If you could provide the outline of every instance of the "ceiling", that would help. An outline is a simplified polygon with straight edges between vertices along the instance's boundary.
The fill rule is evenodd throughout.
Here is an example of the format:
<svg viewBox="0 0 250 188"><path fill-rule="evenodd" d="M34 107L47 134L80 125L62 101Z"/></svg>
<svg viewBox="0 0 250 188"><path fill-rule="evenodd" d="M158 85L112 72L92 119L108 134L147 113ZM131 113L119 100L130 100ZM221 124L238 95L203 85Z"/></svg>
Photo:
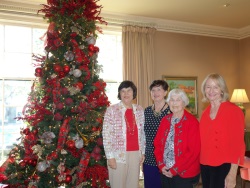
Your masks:
<svg viewBox="0 0 250 188"><path fill-rule="evenodd" d="M151 18L167 20L184 22L198 24L202 24L212 26L218 26L227 28L240 29L245 27L250 26L250 0L101 0L97 3L103 6L102 13L118 14L134 16L139 17L147 17ZM21 0L24 2L35 4L45 4L48 2L45 0Z"/></svg>

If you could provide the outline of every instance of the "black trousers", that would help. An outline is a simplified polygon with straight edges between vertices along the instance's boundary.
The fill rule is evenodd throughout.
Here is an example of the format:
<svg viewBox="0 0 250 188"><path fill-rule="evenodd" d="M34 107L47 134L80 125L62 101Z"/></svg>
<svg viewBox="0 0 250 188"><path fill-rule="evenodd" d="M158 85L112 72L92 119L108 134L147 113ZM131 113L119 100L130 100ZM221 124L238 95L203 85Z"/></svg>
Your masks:
<svg viewBox="0 0 250 188"><path fill-rule="evenodd" d="M219 166L213 166L201 165L201 175L203 188L224 188L225 184L224 182L227 175L228 174L231 167L231 164L229 163L225 163Z"/></svg>
<svg viewBox="0 0 250 188"><path fill-rule="evenodd" d="M172 177L173 178L166 177L165 175L161 174L161 176L162 188L193 188L198 184L200 175L199 173L197 176L190 178L183 178L177 175Z"/></svg>

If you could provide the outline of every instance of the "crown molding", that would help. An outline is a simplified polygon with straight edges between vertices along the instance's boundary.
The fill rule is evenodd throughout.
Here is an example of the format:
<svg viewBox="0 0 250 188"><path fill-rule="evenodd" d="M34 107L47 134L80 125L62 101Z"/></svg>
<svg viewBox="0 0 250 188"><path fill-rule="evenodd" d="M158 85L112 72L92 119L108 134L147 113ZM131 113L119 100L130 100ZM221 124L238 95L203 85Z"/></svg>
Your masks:
<svg viewBox="0 0 250 188"><path fill-rule="evenodd" d="M117 14L104 12L101 15L104 19L106 21L112 26L135 25L145 27L153 27L157 29L158 31L188 34L206 36L235 39L242 39L250 36L250 26L244 28L238 29L229 28L214 26L205 25L201 24L196 24L184 22L169 20L158 19L146 17L141 17L121 14Z"/></svg>
<svg viewBox="0 0 250 188"><path fill-rule="evenodd" d="M250 36L250 26L244 28L238 29L229 28L213 26L183 22L171 20L158 19L146 17L142 17L122 14L107 12L102 12L101 15L108 24L108 26L102 26L103 29L119 31L123 30L120 28L124 25L133 25L145 27L155 27L158 31L188 34L214 37L236 39L242 39L246 38ZM46 27L47 25L43 19L41 14L37 14L37 10L41 9L41 5L37 5L29 3L21 3L14 0L2 0L0 3L0 23L7 23L37 26L40 27Z"/></svg>

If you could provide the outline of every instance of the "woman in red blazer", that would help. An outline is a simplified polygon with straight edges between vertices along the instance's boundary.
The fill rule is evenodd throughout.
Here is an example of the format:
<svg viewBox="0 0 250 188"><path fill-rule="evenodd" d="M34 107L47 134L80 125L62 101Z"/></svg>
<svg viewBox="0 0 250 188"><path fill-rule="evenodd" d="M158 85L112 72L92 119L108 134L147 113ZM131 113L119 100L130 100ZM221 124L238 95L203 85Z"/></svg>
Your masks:
<svg viewBox="0 0 250 188"><path fill-rule="evenodd" d="M201 117L200 122L201 148L201 155L200 159L201 167L201 173L203 188L234 188L236 184L236 180L238 164L242 162L244 158L245 149L244 138L244 115L241 109L234 104L228 101L229 95L225 80L221 75L213 73L207 76L202 83L203 102L208 102L210 103L204 111Z"/></svg>
<svg viewBox="0 0 250 188"><path fill-rule="evenodd" d="M170 91L167 99L167 103L169 104L172 114L167 115L163 118L161 122L154 141L155 150L154 151L155 156L158 167L161 173L161 180L163 188L192 188L198 183L200 174L200 165L199 161L200 155L200 144L199 123L197 119L191 114L184 109L188 105L189 101L187 96L183 90L179 89L174 89Z"/></svg>

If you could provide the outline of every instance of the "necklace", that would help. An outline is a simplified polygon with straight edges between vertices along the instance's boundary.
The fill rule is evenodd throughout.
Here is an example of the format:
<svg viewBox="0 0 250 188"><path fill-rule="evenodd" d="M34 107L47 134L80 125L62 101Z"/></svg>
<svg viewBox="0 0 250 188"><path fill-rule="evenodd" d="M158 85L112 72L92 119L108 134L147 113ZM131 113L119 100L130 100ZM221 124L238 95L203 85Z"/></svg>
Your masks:
<svg viewBox="0 0 250 188"><path fill-rule="evenodd" d="M124 115L126 124L127 130L130 135L134 135L136 123L135 120L135 116L133 112L132 111L133 117L132 115L132 119L129 119L133 121L131 122L129 122L126 116L126 114ZM132 122L132 126L131 124Z"/></svg>
<svg viewBox="0 0 250 188"><path fill-rule="evenodd" d="M155 109L155 105L152 106L152 109L155 117L159 117L161 114L164 108L167 103L165 102L163 106L159 112L158 113Z"/></svg>

